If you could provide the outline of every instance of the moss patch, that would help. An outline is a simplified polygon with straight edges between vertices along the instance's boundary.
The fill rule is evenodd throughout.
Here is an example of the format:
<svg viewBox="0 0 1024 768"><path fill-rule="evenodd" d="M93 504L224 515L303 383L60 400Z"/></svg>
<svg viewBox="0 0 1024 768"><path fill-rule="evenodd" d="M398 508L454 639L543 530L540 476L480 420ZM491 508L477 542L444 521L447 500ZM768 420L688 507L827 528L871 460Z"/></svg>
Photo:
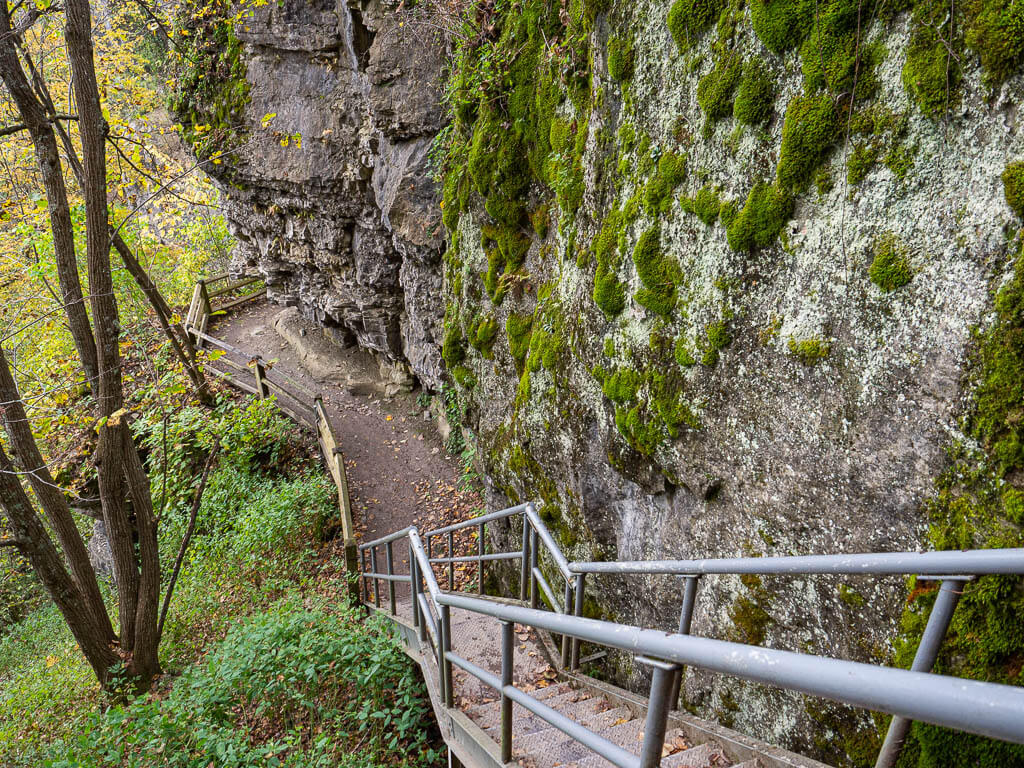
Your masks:
<svg viewBox="0 0 1024 768"><path fill-rule="evenodd" d="M742 77L742 60L736 52L728 51L717 59L714 69L698 81L697 92L697 100L708 121L713 121L727 116L732 113L733 95Z"/></svg>
<svg viewBox="0 0 1024 768"><path fill-rule="evenodd" d="M660 242L660 232L656 226L643 233L639 239L632 253L632 258L643 286L634 296L636 301L653 313L667 318L671 317L676 301L676 286L681 278L679 269L675 262L663 254Z"/></svg>
<svg viewBox="0 0 1024 768"><path fill-rule="evenodd" d="M728 222L727 237L729 246L734 250L750 250L754 248L764 248L773 244L792 214L794 202L792 196L775 185L760 183L753 187L742 209ZM721 210L723 221L726 220L725 205Z"/></svg>
<svg viewBox="0 0 1024 768"><path fill-rule="evenodd" d="M827 358L831 350L830 342L817 338L809 338L798 340L790 337L787 344L790 354L794 355L803 364L807 366L814 366Z"/></svg>
<svg viewBox="0 0 1024 768"><path fill-rule="evenodd" d="M885 293L891 292L909 283L913 277L913 272L908 259L908 249L893 233L886 233L878 238L873 247L874 256L868 270L868 277Z"/></svg>
<svg viewBox="0 0 1024 768"><path fill-rule="evenodd" d="M1024 161L1017 161L1007 165L1001 176L1006 201L1010 208L1019 218L1024 219Z"/></svg>
<svg viewBox="0 0 1024 768"><path fill-rule="evenodd" d="M751 23L757 36L767 48L777 54L781 54L799 45L806 36L813 22L815 5L813 0L750 0Z"/></svg>
<svg viewBox="0 0 1024 768"><path fill-rule="evenodd" d="M675 0L670 9L667 20L670 32L680 51L686 51L695 40L708 29L718 16L724 5L723 0Z"/></svg>
<svg viewBox="0 0 1024 768"><path fill-rule="evenodd" d="M610 77L619 82L631 80L634 70L634 47L632 39L625 39L613 36L608 43L608 53L607 64Z"/></svg>
<svg viewBox="0 0 1024 768"><path fill-rule="evenodd" d="M783 128L777 176L781 186L794 192L799 192L805 189L819 166L839 137L839 114L833 97L826 93L793 97L787 107Z"/></svg>
<svg viewBox="0 0 1024 768"><path fill-rule="evenodd" d="M532 316L512 313L506 318L505 327L510 353L517 366L517 370L521 374L528 353L533 323Z"/></svg>
<svg viewBox="0 0 1024 768"><path fill-rule="evenodd" d="M743 64L742 73L733 107L733 116L741 123L754 126L761 125L767 122L771 114L775 97L775 86L768 71L760 60L754 59Z"/></svg>

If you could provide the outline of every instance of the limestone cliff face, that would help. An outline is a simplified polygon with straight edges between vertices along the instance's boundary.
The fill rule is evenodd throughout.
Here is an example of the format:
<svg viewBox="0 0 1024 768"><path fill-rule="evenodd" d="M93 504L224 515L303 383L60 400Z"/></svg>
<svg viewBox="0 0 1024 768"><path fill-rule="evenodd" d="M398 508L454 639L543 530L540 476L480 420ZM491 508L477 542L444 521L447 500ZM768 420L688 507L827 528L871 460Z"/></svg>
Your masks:
<svg viewBox="0 0 1024 768"><path fill-rule="evenodd" d="M1021 449L995 471L985 457L1004 432L965 428L979 371L971 362L977 331L994 327L993 291L1014 283L1020 222L1003 176L1024 156L1022 46L1014 41L1012 3L967 4L947 45L939 6L834 0L820 4L789 0L639 2L483 3L451 69L454 123L444 142L446 254L441 268L438 193L425 176L425 154L443 119L439 101L443 48L384 5L285 1L241 31L251 92L245 119L257 141L243 150L227 193L242 262L267 276L273 295L299 305L389 360L406 362L429 388L454 380L494 507L539 498L570 559L634 559L868 551L990 544L972 529L955 541L924 511L954 446L991 477L998 518L1024 485ZM907 594L902 580L758 579L704 578L693 627L700 634L855 659L890 662ZM767 740L843 763L871 761L870 717L711 675L688 672L684 689L689 708ZM667 629L673 627L681 593L676 580L592 580L587 611ZM999 416L1017 436L1021 408L1015 393ZM301 151L279 147L274 129L302 133ZM641 686L638 673L625 659L612 672ZM1010 32L978 26L1004 12ZM1020 540L1019 518L1002 540ZM266 112L277 115L270 130L258 127Z"/></svg>
<svg viewBox="0 0 1024 768"><path fill-rule="evenodd" d="M425 174L428 149L441 124L439 85L443 51L429 35L397 26L390 5L374 2L350 5L332 0L289 0L256 9L254 18L234 30L241 44L249 92L241 122L242 148L230 162L230 183L224 183L230 227L240 241L234 268L264 275L272 298L299 307L348 340L377 353L383 362L411 371L430 387L440 386L440 258L443 241L434 183Z"/></svg>

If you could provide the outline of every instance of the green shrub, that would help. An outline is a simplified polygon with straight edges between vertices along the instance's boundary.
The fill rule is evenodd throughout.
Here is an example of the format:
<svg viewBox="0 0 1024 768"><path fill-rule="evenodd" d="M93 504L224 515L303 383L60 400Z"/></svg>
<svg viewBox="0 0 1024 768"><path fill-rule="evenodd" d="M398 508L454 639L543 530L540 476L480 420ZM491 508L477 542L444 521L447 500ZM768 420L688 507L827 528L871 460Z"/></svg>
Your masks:
<svg viewBox="0 0 1024 768"><path fill-rule="evenodd" d="M185 671L165 698L141 699L92 716L79 740L54 749L52 768L143 768L156 764L179 768L206 768L211 762L227 766L277 765L298 768L302 766L438 766L440 752L432 747L425 723L431 710L425 690L410 661L401 651L387 623L379 617L362 623L356 613L332 613L321 602L296 595L275 603L265 612L237 623L203 661Z"/></svg>

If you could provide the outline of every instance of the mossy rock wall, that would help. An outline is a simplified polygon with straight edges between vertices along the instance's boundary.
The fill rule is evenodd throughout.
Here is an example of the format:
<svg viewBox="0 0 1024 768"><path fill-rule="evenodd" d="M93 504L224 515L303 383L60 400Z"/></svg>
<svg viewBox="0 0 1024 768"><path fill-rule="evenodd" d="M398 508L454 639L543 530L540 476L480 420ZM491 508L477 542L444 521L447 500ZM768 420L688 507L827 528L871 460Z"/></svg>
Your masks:
<svg viewBox="0 0 1024 768"><path fill-rule="evenodd" d="M479 37L457 53L451 87L454 124L445 139L444 215L450 242L445 259L446 361L478 445L492 508L536 498L571 559L658 558L872 551L1021 542L1020 520L997 503L955 525L948 507L936 510L954 454L968 448L996 495L1023 485L1019 447L1003 437L987 445L971 425L989 357L977 351L996 319L994 291L1013 275L1020 248L1015 162L1024 158L1022 54L1008 42L996 63L980 57L976 40L998 38L1017 19L1010 4L958 9L949 84L937 102L933 73L948 63L928 33L936 10L921 3L751 3L569 2L564 17L538 1L488 5ZM906 662L918 631L902 579L766 579L752 583L724 577L703 579L694 627L700 634L881 663ZM684 695L691 710L775 743L842 765L871 765L881 723L865 713L698 672L687 672ZM676 580L591 580L587 600L597 614L671 629L682 593ZM994 633L992 653L962 672L1019 683L1022 638ZM917 729L907 765L1004 765L965 751L952 762L935 762L936 734ZM642 678L627 666L618 673L637 686ZM1018 450L1009 469L993 457ZM1020 413L1019 391L1002 412Z"/></svg>

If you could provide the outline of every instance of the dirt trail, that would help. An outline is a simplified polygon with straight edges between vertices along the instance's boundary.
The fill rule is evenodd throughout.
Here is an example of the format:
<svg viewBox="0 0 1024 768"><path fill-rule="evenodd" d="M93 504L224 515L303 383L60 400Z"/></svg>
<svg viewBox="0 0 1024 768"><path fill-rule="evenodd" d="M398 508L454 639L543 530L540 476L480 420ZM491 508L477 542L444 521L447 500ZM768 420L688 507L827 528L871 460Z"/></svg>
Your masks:
<svg viewBox="0 0 1024 768"><path fill-rule="evenodd" d="M313 392L320 392L345 457L356 530L361 540L370 540L415 523L426 530L470 517L483 504L476 490L459 491L461 470L444 449L432 421L425 420L423 408L417 404L418 390L386 399L376 395L353 394L339 384L316 380L303 365L296 351L274 330L274 319L283 308L265 301L244 306L216 322L210 332L222 340L273 363L276 371L285 373ZM377 369L370 355L356 349L339 350L344 368L363 373ZM407 553L396 550L396 565L406 565ZM311 323L305 327L306 334L322 334L322 330Z"/></svg>

